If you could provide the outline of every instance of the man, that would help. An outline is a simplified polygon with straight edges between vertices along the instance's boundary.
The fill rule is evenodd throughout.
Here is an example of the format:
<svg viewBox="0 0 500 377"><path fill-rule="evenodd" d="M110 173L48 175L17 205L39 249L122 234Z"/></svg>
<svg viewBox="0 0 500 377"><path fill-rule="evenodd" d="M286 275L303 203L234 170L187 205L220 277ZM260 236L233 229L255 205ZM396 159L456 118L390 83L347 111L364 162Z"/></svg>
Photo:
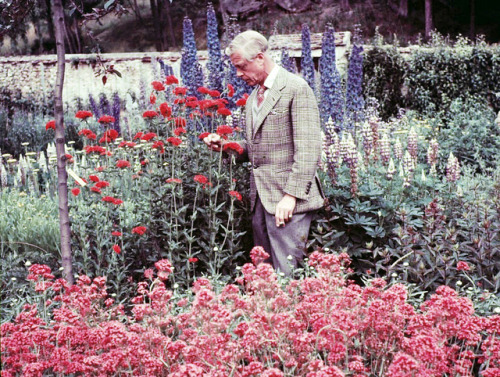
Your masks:
<svg viewBox="0 0 500 377"><path fill-rule="evenodd" d="M289 276L291 272L291 266L296 267L299 261L303 258L311 221L314 211L322 207L324 202L319 180L316 174L321 152L322 140L318 107L313 91L303 79L278 66L267 53L268 45L266 38L256 31L249 30L237 35L230 44L226 51L237 71L238 76L255 88L246 103L246 140L240 143L244 150L243 159L251 162L250 194L254 240L255 246L261 246L270 254L274 268ZM215 134L211 134L203 140L213 150L219 150L227 142Z"/></svg>

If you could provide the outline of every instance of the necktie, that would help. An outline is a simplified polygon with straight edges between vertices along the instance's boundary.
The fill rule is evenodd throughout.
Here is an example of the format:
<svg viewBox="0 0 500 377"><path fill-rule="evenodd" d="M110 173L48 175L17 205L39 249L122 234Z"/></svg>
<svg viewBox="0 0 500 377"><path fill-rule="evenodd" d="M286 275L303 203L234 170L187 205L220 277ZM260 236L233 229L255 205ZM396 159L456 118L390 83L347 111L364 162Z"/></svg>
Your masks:
<svg viewBox="0 0 500 377"><path fill-rule="evenodd" d="M264 93L266 89L266 87L262 85L262 86L259 87L257 94L257 106L260 107L262 103L263 102L265 97L264 98Z"/></svg>

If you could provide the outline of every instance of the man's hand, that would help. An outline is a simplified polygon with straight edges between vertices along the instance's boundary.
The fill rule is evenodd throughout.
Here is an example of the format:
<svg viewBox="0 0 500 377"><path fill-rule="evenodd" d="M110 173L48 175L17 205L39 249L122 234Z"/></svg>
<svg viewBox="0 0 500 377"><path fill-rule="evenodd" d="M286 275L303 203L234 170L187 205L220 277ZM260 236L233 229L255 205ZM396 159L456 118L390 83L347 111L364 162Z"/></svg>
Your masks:
<svg viewBox="0 0 500 377"><path fill-rule="evenodd" d="M225 140L220 137L220 135L213 133L211 133L203 139L204 143L206 144L208 148L214 151L219 152L223 146L225 141Z"/></svg>
<svg viewBox="0 0 500 377"><path fill-rule="evenodd" d="M286 193L282 200L277 204L275 218L277 227L285 226L285 223L291 220L293 212L295 208L296 204L296 198Z"/></svg>

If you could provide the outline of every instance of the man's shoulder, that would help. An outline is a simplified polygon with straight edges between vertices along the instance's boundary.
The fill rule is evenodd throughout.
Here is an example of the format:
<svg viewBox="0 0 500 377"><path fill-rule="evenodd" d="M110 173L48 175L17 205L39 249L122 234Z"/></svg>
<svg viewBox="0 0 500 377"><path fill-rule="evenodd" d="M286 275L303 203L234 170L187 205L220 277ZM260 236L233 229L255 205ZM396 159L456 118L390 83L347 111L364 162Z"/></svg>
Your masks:
<svg viewBox="0 0 500 377"><path fill-rule="evenodd" d="M299 88L309 87L308 83L300 75L292 73L285 69L281 67L281 71L287 81L287 84L294 88L300 89Z"/></svg>

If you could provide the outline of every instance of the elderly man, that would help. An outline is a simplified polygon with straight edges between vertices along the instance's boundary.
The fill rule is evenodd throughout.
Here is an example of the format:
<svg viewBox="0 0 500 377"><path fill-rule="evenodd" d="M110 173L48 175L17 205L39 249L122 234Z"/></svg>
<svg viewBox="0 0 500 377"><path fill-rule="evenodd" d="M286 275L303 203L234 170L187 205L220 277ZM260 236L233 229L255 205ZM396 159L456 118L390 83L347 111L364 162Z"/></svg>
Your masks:
<svg viewBox="0 0 500 377"><path fill-rule="evenodd" d="M267 53L268 43L265 37L258 32L249 30L237 35L228 47L226 51L237 71L238 76L255 88L246 103L246 140L240 143L244 150L243 158L251 162L250 189L253 233L255 246L261 246L270 254L274 268L288 275L303 257L313 212L323 206L324 198L316 172L320 158L322 141L318 107L313 91L303 79L278 66ZM227 142L215 134L211 134L203 140L212 150L219 150Z"/></svg>

